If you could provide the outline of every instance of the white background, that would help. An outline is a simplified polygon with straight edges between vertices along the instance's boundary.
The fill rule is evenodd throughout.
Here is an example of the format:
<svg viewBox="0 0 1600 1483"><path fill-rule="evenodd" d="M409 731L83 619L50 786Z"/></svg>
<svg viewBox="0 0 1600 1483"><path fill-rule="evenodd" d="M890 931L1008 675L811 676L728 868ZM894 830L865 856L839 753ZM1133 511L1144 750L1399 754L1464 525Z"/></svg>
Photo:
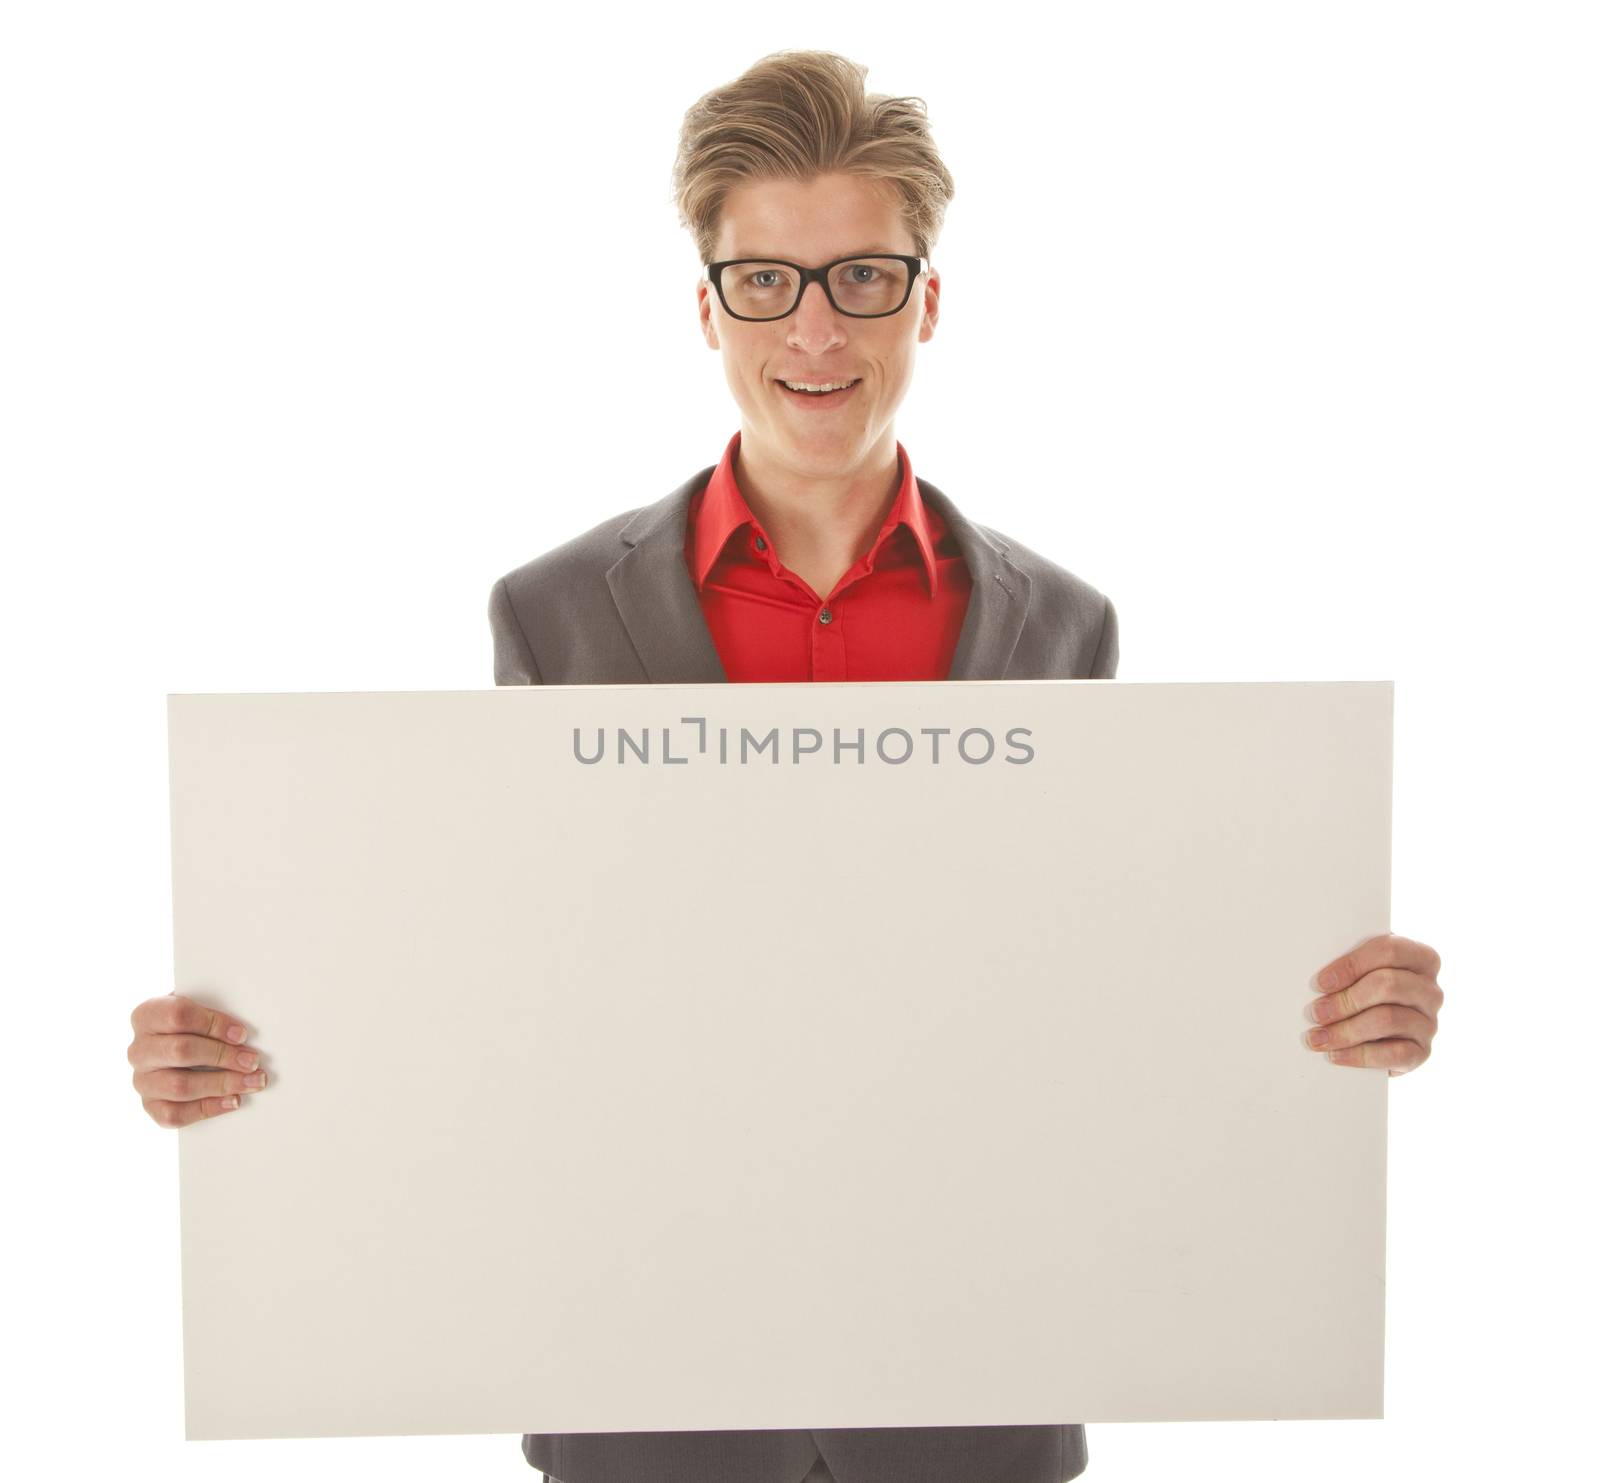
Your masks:
<svg viewBox="0 0 1600 1483"><path fill-rule="evenodd" d="M669 200L676 126L689 103L778 46L828 46L868 65L871 90L922 95L958 189L935 258L944 313L895 428L916 467L974 517L1053 557L1116 599L1126 679L1394 679L1397 729L1393 927L1440 949L1447 1000L1433 1060L1390 1085L1387 1419L1381 1422L1091 1426L1093 1478L1484 1477L1579 1467L1591 1451L1593 1097L1585 1082L1593 1035L1593 598L1600 298L1594 12L1584 5L1402 3L1032 6L842 8L807 29L794 6L620 13L534 5L52 3L0 10L0 489L4 495L4 968L12 1256L6 1268L7 1454L41 1477L530 1476L512 1436L185 1445L182 1435L175 1136L147 1120L128 1082L129 1011L172 985L164 700L168 691L483 688L492 683L486 596L498 575L617 511L653 501L719 456L738 414L694 320L695 254ZM1030 303L993 291L1024 263L1038 286ZM384 1070L352 1066L350 1096Z"/></svg>

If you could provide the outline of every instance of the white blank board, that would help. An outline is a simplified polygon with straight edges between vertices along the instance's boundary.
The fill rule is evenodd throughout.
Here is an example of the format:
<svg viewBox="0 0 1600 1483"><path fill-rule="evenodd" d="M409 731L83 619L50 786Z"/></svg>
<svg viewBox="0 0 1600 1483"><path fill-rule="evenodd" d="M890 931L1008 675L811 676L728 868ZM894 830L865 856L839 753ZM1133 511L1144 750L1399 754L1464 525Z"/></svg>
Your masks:
<svg viewBox="0 0 1600 1483"><path fill-rule="evenodd" d="M973 682L512 687L462 692L171 695L169 709L177 988L248 1022L274 1082L237 1111L179 1132L187 1437L198 1438L1023 1424L1382 1416L1386 1072L1335 1066L1301 1043L1317 968L1388 926L1393 687L1388 683Z"/></svg>

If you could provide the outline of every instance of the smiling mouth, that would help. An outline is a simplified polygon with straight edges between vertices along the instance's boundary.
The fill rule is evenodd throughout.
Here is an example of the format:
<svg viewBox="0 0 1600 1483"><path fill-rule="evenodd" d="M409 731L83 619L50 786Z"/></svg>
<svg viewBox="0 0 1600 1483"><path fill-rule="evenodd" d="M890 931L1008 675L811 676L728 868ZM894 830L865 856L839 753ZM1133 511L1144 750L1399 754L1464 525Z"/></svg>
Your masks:
<svg viewBox="0 0 1600 1483"><path fill-rule="evenodd" d="M794 398L823 403L830 401L845 399L859 384L862 378L854 378L843 385L832 390L824 391L804 390L804 386L827 385L827 382L804 383L789 384L779 377L774 383L787 395Z"/></svg>

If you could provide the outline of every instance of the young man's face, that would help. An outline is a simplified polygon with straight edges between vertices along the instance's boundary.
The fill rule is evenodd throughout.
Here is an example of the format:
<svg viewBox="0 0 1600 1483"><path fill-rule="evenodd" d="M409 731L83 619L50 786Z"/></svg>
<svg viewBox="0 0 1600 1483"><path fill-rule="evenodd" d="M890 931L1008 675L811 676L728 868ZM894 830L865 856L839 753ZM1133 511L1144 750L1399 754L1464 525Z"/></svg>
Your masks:
<svg viewBox="0 0 1600 1483"><path fill-rule="evenodd" d="M938 312L939 279L931 270L912 285L911 297L899 313L878 318L857 318L836 312L818 283L808 284L798 308L786 318L764 322L741 321L727 314L714 289L702 278L698 290L700 323L709 346L721 349L728 383L743 415L741 449L756 450L795 471L820 477L844 475L893 449L893 419L911 381L916 343L931 339ZM771 181L741 186L726 196L714 259L773 258L816 268L849 255L917 253L889 188L855 176L831 174L807 182ZM781 379L819 383L857 378L860 383L842 397L808 404L780 384Z"/></svg>

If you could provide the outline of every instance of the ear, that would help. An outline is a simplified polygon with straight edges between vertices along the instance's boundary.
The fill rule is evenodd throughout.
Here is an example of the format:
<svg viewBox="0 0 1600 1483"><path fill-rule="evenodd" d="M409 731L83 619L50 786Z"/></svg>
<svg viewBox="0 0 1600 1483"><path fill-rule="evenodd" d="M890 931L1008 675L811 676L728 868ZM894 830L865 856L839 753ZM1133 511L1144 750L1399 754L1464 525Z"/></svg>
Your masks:
<svg viewBox="0 0 1600 1483"><path fill-rule="evenodd" d="M712 288L703 278L699 281L697 293L699 320L703 335L709 347L713 349L720 349L712 308Z"/></svg>
<svg viewBox="0 0 1600 1483"><path fill-rule="evenodd" d="M925 342L931 339L938 320L941 284L938 274L930 268L929 274L924 292L922 320L919 330L918 338L919 342Z"/></svg>

